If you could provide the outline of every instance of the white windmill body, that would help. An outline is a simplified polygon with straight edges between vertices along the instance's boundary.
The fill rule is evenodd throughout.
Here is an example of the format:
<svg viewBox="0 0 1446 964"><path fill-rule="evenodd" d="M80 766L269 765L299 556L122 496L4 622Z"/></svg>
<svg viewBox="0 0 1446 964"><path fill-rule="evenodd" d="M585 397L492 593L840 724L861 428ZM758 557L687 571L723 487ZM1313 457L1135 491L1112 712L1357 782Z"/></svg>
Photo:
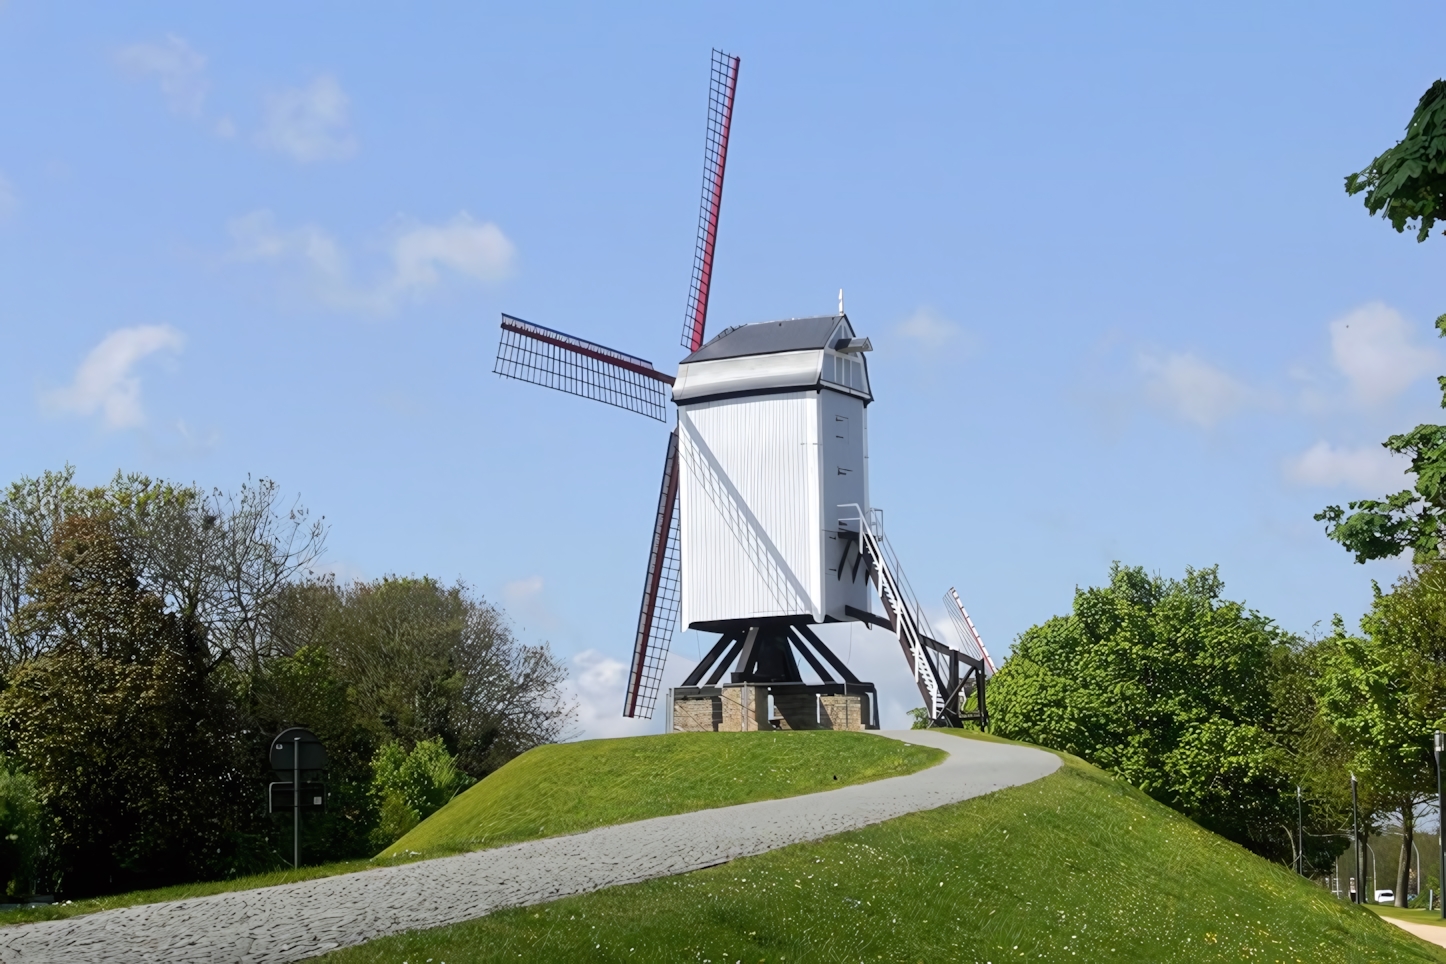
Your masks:
<svg viewBox="0 0 1446 964"><path fill-rule="evenodd" d="M666 702L670 729L713 730L871 728L879 725L875 687L856 676L810 627L820 624L857 620L895 634L932 720L954 726L967 717L985 723L983 660L935 640L869 503L867 406L873 401L865 353L873 346L856 334L840 302L838 314L749 324L727 329L703 342L739 58L714 50L698 242L682 340L686 355L673 378L640 357L504 314L495 372L503 376L582 396L667 422L669 387L678 423L668 440L623 710L624 716L650 718L662 689L663 672L676 626L720 635ZM962 697L977 693L973 712L962 712ZM871 592L882 602L883 614L873 613ZM799 657L816 678L805 680Z"/></svg>
<svg viewBox="0 0 1446 964"><path fill-rule="evenodd" d="M687 628L723 629L734 623L783 618L820 622L848 620L845 607L870 608L867 574L839 575L844 554L839 542L840 516L855 517L868 503L866 406L870 401L864 339L857 339L846 316L826 316L747 325L728 329L682 361L672 393L677 409L680 461L681 624Z"/></svg>

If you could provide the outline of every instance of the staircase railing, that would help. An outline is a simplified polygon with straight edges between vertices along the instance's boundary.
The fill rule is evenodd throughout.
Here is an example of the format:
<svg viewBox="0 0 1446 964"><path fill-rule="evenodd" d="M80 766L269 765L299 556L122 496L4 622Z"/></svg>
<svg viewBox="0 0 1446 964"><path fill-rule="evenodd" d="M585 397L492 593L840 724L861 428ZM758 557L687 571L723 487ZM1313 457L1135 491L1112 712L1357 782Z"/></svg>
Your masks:
<svg viewBox="0 0 1446 964"><path fill-rule="evenodd" d="M931 719L937 718L944 709L946 700L945 685L924 644L923 637L931 637L925 617L883 532L881 513L876 510L866 514L858 504L841 505L840 526L855 525L859 536L860 550L869 566L869 575L884 605L889 611L896 635L922 695L929 706ZM852 517L842 514L852 509Z"/></svg>

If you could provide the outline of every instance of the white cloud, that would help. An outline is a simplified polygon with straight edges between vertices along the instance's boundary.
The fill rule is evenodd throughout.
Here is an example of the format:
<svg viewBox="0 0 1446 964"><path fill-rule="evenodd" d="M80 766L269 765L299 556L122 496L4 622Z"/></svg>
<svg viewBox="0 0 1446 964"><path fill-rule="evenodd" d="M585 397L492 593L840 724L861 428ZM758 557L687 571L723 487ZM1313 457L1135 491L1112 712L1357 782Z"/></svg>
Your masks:
<svg viewBox="0 0 1446 964"><path fill-rule="evenodd" d="M466 212L441 225L413 225L397 231L388 248L389 268L371 285L354 282L348 257L333 237L312 224L289 229L278 227L270 211L257 211L230 222L233 244L232 257L238 260L289 263L301 271L312 296L335 308L381 312L389 311L404 299L418 297L439 285L447 272L485 283L501 280L513 272L516 248L495 223L474 221Z"/></svg>
<svg viewBox="0 0 1446 964"><path fill-rule="evenodd" d="M118 330L107 335L82 361L70 385L45 393L43 402L54 411L87 416L100 412L105 425L110 428L134 427L144 424L145 418L141 403L141 383L133 369L145 358L158 352L179 352L184 344L183 334L168 326L140 326Z"/></svg>
<svg viewBox="0 0 1446 964"><path fill-rule="evenodd" d="M503 586L503 597L510 605L514 605L537 596L543 588L543 581L542 576L534 576L510 582Z"/></svg>
<svg viewBox="0 0 1446 964"><path fill-rule="evenodd" d="M569 696L577 705L577 723L585 737L594 738L640 735L659 731L663 711L661 694L654 720L632 719L621 716L628 669L625 664L594 649L588 649L571 658L573 674L565 686Z"/></svg>
<svg viewBox="0 0 1446 964"><path fill-rule="evenodd" d="M917 342L926 348L937 349L955 339L959 334L960 330L958 325L942 317L932 307L922 306L896 327L900 336Z"/></svg>
<svg viewBox="0 0 1446 964"><path fill-rule="evenodd" d="M469 216L462 214L446 224L437 226L420 225L405 232L397 239L394 249L396 275L394 281L397 287L417 289L434 286L439 280L438 268L443 267L484 282L497 282L510 275L516 247L494 223L475 223Z"/></svg>
<svg viewBox="0 0 1446 964"><path fill-rule="evenodd" d="M1382 303L1374 301L1329 324L1334 364L1349 380L1352 393L1358 401L1368 405L1378 405L1400 395L1418 378L1438 369L1441 363L1440 355L1433 347L1415 344L1413 328L1397 311Z"/></svg>
<svg viewBox="0 0 1446 964"><path fill-rule="evenodd" d="M1355 449L1334 447L1325 441L1320 441L1300 455L1290 459L1285 464L1286 477L1297 484L1316 487L1346 486L1375 493L1393 492L1410 486L1404 472L1409 464L1406 459L1393 455L1377 444Z"/></svg>
<svg viewBox="0 0 1446 964"><path fill-rule="evenodd" d="M265 108L265 121L258 138L260 145L285 154L302 163L345 158L356 152L356 141L349 128L349 100L336 79L329 75L321 75L305 87L285 90L268 97Z"/></svg>
<svg viewBox="0 0 1446 964"><path fill-rule="evenodd" d="M1229 374L1190 353L1173 353L1162 358L1142 353L1137 360L1139 368L1146 377L1146 392L1151 401L1179 417L1205 428L1209 428L1253 402L1255 394L1250 388Z"/></svg>
<svg viewBox="0 0 1446 964"><path fill-rule="evenodd" d="M163 42L135 44L121 49L116 56L116 63L128 73L155 77L172 112L185 116L197 117L201 115L209 84L205 76L206 58L189 45L185 40L175 35L168 35Z"/></svg>

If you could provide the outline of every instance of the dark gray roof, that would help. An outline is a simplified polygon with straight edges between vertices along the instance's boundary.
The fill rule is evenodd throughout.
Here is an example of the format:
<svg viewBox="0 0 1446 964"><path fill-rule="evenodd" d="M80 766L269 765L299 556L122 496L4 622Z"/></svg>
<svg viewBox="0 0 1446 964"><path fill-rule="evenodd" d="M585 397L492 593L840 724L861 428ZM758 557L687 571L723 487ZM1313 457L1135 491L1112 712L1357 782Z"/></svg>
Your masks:
<svg viewBox="0 0 1446 964"><path fill-rule="evenodd" d="M836 315L756 323L726 329L695 352L683 359L685 363L772 353L825 348L828 343L828 339L844 316Z"/></svg>

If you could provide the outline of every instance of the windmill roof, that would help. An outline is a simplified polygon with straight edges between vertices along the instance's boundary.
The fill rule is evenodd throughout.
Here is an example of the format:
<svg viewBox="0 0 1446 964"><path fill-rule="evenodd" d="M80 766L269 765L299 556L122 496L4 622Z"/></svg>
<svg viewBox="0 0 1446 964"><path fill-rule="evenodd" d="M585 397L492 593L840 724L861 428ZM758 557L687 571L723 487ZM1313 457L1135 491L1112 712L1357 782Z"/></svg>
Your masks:
<svg viewBox="0 0 1446 964"><path fill-rule="evenodd" d="M774 353L826 348L830 337L844 316L834 315L754 323L726 329L682 361L687 363Z"/></svg>

